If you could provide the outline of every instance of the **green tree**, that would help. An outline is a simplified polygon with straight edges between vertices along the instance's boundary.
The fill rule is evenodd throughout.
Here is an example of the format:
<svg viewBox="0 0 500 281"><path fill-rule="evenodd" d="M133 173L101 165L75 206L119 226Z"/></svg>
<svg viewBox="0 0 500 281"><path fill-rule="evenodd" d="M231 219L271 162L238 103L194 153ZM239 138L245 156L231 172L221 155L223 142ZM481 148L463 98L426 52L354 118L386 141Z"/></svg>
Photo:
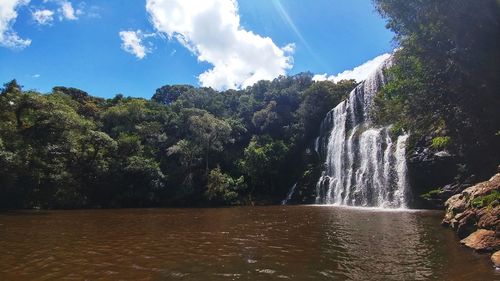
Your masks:
<svg viewBox="0 0 500 281"><path fill-rule="evenodd" d="M245 189L244 179L242 176L237 179L235 179L221 171L220 166L210 171L207 182L207 189L205 195L210 203L217 205L230 205L237 204L238 202L239 193Z"/></svg>
<svg viewBox="0 0 500 281"><path fill-rule="evenodd" d="M244 151L244 156L239 164L243 172L248 178L252 187L251 193L254 197L269 198L273 196L273 193L277 191L282 177L280 175L283 170L284 164L283 162L288 151L288 149L282 140L274 140L268 136L263 137L254 137Z"/></svg>
<svg viewBox="0 0 500 281"><path fill-rule="evenodd" d="M194 141L201 147L203 148L206 167L206 175L209 171L209 158L211 152L219 152L223 150L224 143L225 144L232 141L230 138L231 130L231 126L226 121L218 119L210 113L206 112L201 115L191 116L189 120L189 128L194 137Z"/></svg>

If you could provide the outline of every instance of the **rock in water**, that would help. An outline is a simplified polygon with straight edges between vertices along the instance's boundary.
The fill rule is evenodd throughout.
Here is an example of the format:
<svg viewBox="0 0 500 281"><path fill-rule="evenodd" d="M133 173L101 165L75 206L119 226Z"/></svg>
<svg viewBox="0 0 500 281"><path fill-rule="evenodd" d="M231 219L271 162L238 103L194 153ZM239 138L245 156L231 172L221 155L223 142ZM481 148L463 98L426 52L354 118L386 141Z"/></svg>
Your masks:
<svg viewBox="0 0 500 281"><path fill-rule="evenodd" d="M491 259L493 263L496 268L500 268L500 251L496 251L491 257Z"/></svg>
<svg viewBox="0 0 500 281"><path fill-rule="evenodd" d="M497 230L500 225L500 205L495 206L497 207L485 208L482 209L477 212L477 216L479 217L479 220L477 224L478 228Z"/></svg>
<svg viewBox="0 0 500 281"><path fill-rule="evenodd" d="M460 242L463 244L479 252L490 252L500 250L500 241L499 237L495 233L495 231L482 229L479 229Z"/></svg>
<svg viewBox="0 0 500 281"><path fill-rule="evenodd" d="M494 176L488 181L480 183L466 189L459 194L454 195L447 200L445 204L446 208L445 218L443 220L443 225L448 225L455 230L462 229L468 229L467 233L462 233L466 236L478 228L494 230L498 231L500 227L500 206L498 200L494 195L500 193L500 173Z"/></svg>
<svg viewBox="0 0 500 281"><path fill-rule="evenodd" d="M492 255L491 259L497 268L500 267L500 183L500 172L492 177L489 181L482 182L470 187L451 197L445 202L446 210L445 218L443 220L443 225L449 226L456 231L460 238L467 237L461 240L461 243L479 252L496 252Z"/></svg>

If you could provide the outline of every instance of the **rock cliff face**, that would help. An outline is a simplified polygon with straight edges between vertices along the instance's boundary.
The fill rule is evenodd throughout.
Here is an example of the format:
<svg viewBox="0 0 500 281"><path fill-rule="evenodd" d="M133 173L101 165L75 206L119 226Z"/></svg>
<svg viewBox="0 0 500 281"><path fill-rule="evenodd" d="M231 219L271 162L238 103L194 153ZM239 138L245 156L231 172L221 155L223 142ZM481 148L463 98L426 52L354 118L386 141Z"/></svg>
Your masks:
<svg viewBox="0 0 500 281"><path fill-rule="evenodd" d="M444 204L450 197L463 191L479 182L489 179L495 172L499 160L491 160L491 158L498 159L496 149L487 153L483 152L474 154L474 157L464 155L463 149L459 147L439 148L433 147L433 140L441 134L447 134L446 131L438 133L432 132L420 137L414 139L410 139L410 143L407 155L408 173L408 178L411 188L412 197L409 206L413 208L434 209L444 209ZM482 157L482 161L477 159Z"/></svg>
<svg viewBox="0 0 500 281"><path fill-rule="evenodd" d="M500 254L500 172L489 180L467 188L460 193L453 196L448 199L445 204L446 208L446 213L443 221L443 225L448 226L455 230L460 238L462 238L461 243L479 252L494 253L491 260L499 267L498 261Z"/></svg>
<svg viewBox="0 0 500 281"><path fill-rule="evenodd" d="M412 190L411 207L418 208L429 208L442 209L444 201L452 195L458 193L449 194L445 199L441 197L424 199L419 196L430 191L446 185L453 181L457 173L457 165L459 161L455 155L442 151L436 151L431 148L431 144L432 136L424 136L412 141L416 141L411 147L407 155L408 173L408 179Z"/></svg>

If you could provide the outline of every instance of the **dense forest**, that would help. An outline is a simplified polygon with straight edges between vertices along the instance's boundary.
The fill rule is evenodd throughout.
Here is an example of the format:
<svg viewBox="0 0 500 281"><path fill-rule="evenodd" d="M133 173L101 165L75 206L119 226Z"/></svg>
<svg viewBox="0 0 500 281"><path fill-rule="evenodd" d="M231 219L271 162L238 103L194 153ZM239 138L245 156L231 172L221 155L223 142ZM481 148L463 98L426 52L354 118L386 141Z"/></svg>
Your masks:
<svg viewBox="0 0 500 281"><path fill-rule="evenodd" d="M336 84L328 81L313 83L311 74L301 74L290 77L281 77L272 81L262 81L244 90L217 92L209 88L196 88L184 85L160 87L150 100L118 96L107 100L90 96L85 92L74 88L55 87L51 93L45 94L22 90L15 80L6 84L0 96L2 123L0 129L1 201L2 207L35 207L50 208L147 206L273 203L282 198L293 180L292 175L302 168L302 152L315 136L322 117L354 87L354 81L342 81Z"/></svg>
<svg viewBox="0 0 500 281"><path fill-rule="evenodd" d="M355 80L314 82L309 72L268 81L261 81L246 89L221 91L184 85L169 85L158 88L150 100L117 95L111 99L94 97L79 89L56 87L48 94L24 89L14 80L5 84L0 95L0 208L59 208L228 205L241 204L269 204L281 202L291 185L298 180L311 184L317 180L314 175L320 165L308 149L318 134L321 121L327 112L346 97L355 86ZM395 33L394 66L387 71L391 81L377 94L373 118L378 125L394 124L393 129L410 132L412 141L409 157L424 148L430 151L444 151L455 156L454 175L457 182L476 174L477 180L490 176L500 161L500 3L495 0L448 0L444 1L424 0L405 1L389 0L374 0L375 9L387 20L387 27Z"/></svg>

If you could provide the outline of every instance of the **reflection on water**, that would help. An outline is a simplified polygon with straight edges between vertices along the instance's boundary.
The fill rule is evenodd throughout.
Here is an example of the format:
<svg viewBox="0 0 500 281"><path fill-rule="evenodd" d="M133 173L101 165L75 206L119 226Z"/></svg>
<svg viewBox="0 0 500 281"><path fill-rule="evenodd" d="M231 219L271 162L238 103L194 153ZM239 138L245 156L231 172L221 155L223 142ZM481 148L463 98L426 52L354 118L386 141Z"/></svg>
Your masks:
<svg viewBox="0 0 500 281"><path fill-rule="evenodd" d="M318 206L277 206L215 209L98 210L12 213L0 213L0 280L51 280L64 278L70 280L257 280L451 280L494 280L500 276L490 265L487 257L475 254L459 245L453 233L439 225L442 212L391 212Z"/></svg>

